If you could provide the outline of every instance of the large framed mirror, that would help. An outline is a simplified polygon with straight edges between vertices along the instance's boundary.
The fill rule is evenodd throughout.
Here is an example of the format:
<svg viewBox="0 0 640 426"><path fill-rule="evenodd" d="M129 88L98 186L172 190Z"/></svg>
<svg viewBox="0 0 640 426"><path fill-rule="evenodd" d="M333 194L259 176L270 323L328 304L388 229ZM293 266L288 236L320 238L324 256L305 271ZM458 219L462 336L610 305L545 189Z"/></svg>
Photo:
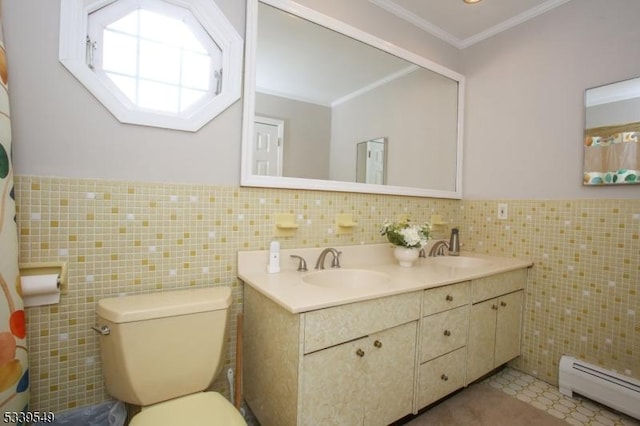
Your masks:
<svg viewBox="0 0 640 426"><path fill-rule="evenodd" d="M248 0L247 17L241 186L308 189L450 198L462 198L462 135L464 83L463 76L429 60L290 0ZM358 144L375 140L384 140L384 169L378 172L378 180L363 178Z"/></svg>
<svg viewBox="0 0 640 426"><path fill-rule="evenodd" d="M630 79L585 90L585 120L583 178L583 185L607 185L640 184L640 149L638 148L640 136L640 78Z"/></svg>

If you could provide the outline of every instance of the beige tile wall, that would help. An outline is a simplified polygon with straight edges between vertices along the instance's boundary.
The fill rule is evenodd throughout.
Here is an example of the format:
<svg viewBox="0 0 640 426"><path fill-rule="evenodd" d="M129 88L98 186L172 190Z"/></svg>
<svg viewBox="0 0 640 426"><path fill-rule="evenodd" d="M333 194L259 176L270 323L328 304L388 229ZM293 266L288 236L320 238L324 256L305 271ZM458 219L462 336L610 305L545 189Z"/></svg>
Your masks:
<svg viewBox="0 0 640 426"><path fill-rule="evenodd" d="M563 354L568 354L640 379L640 200L624 200L570 200L544 201L517 200L471 201L462 203L462 214L459 219L465 226L461 237L466 243L465 249L499 255L531 258L535 264L529 274L524 321L523 354L513 365L552 384L557 383L559 357ZM509 219L505 220L496 219L497 204L502 202L508 204Z"/></svg>
<svg viewBox="0 0 640 426"><path fill-rule="evenodd" d="M451 223L460 225L463 248L499 255L527 257L534 260L527 293L523 355L515 366L552 383L557 380L557 359L566 352L640 378L640 335L638 294L640 243L640 200L560 201L508 200L509 220L496 220L497 201L463 201L327 192L161 184L16 176L16 193L22 262L68 260L70 292L59 305L27 309L30 352L31 410L61 411L97 403L108 397L102 383L97 337L90 327L95 321L95 306L98 299L122 293L141 293L191 286L228 285L234 289L233 321L242 307L242 290L236 279L236 251L266 249L274 231L274 214L294 213L300 226L294 237L280 239L283 247L308 247L383 242L376 229L386 219L408 214L416 221L428 220L432 214L439 214ZM351 213L359 225L352 236L333 233L336 213ZM235 320L230 324L226 368L235 366ZM228 392L223 374L213 388ZM440 236L446 236L448 229L443 229Z"/></svg>
<svg viewBox="0 0 640 426"><path fill-rule="evenodd" d="M16 192L21 262L64 260L68 262L70 290L59 305L27 308L27 318L30 352L31 410L62 411L99 402L107 398L102 382L97 334L89 329L96 322L95 307L98 299L123 293L144 293L166 289L194 286L232 285L235 302L232 310L225 370L235 365L235 317L242 307L242 290L236 278L236 254L238 250L257 250L267 248L274 231L274 215L278 213L294 213L300 225L295 237L280 239L283 247L308 247L383 242L377 231L383 220L410 213L415 220L425 220L435 213L451 219L457 214L458 201L323 192L158 184L16 176ZM352 213L359 224L352 235L334 235L334 225L336 213ZM227 392L226 375L222 374L213 388Z"/></svg>

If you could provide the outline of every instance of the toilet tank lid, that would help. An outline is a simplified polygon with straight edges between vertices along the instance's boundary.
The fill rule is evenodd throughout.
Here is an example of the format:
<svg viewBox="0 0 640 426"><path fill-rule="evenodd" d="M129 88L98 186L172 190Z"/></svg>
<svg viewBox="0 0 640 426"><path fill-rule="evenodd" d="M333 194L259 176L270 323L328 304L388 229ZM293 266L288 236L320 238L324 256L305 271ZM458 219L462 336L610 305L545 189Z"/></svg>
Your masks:
<svg viewBox="0 0 640 426"><path fill-rule="evenodd" d="M226 309L231 305L231 291L229 287L213 287L211 288L203 288L171 291L156 293L107 298L99 300L96 311L99 317L115 323L123 323L204 312Z"/></svg>

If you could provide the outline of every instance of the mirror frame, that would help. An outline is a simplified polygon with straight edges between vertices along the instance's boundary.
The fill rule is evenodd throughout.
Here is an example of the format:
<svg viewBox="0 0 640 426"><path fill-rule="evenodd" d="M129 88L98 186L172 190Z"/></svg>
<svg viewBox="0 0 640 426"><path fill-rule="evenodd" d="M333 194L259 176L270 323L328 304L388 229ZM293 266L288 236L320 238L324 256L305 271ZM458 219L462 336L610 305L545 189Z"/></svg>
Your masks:
<svg viewBox="0 0 640 426"><path fill-rule="evenodd" d="M241 186L349 192L457 199L462 199L462 161L465 81L464 76L443 66L338 20L290 0L247 0L247 14L245 49L245 70L241 165ZM256 59L258 24L258 2L267 4L362 42L456 81L458 85L456 179L455 191L387 185L382 185L340 181L288 177L261 176L252 174L251 161L253 138L253 121L255 113Z"/></svg>

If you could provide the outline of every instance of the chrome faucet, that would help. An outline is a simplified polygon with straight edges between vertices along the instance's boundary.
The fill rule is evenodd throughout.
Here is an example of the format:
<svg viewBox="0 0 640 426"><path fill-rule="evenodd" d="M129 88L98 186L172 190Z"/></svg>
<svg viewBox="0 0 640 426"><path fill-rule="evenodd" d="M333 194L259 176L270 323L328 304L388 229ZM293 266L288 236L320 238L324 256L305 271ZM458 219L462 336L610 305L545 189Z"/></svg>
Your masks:
<svg viewBox="0 0 640 426"><path fill-rule="evenodd" d="M315 267L315 269L325 269L324 264L326 255L330 252L333 256L331 264L331 268L340 268L339 257L342 253L334 248L327 248L322 251L317 260Z"/></svg>
<svg viewBox="0 0 640 426"><path fill-rule="evenodd" d="M429 252L429 257L444 256L445 254L444 250L449 247L449 244L445 241L443 240L435 242Z"/></svg>

